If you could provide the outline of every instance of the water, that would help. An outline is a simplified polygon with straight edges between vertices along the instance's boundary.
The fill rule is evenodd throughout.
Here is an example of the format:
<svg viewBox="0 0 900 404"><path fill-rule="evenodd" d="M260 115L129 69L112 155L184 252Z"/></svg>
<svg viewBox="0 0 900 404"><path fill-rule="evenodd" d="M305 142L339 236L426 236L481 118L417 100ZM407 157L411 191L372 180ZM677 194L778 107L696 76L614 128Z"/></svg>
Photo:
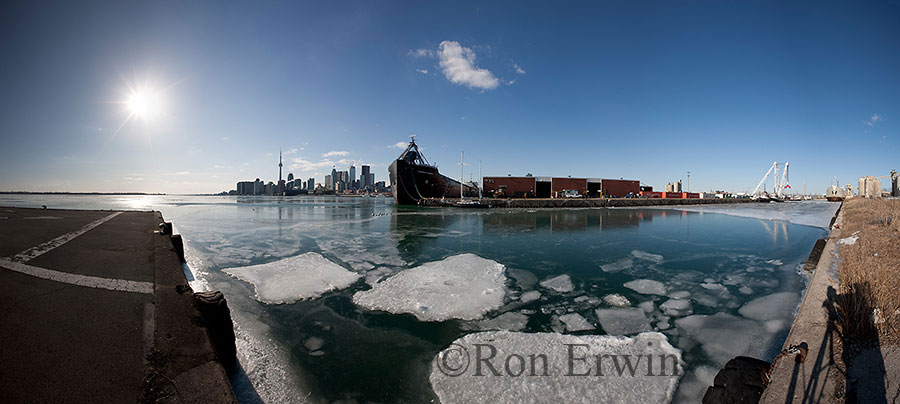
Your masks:
<svg viewBox="0 0 900 404"><path fill-rule="evenodd" d="M385 277L408 268L467 252L506 265L511 296L529 290L541 290L543 298L526 304L510 304L486 317L493 318L507 310L530 314L525 332L563 331L557 316L573 311L598 324L594 309L610 307L601 299L608 294L621 294L634 306L650 307L652 321L682 352L688 368L674 400L684 402L697 402L719 367L729 358L741 354L770 359L779 351L808 280L798 270L817 239L827 234L824 228L789 223L779 205L779 221L673 209L473 210L398 208L387 198L175 196L74 196L0 195L0 206L48 207L52 208L160 210L184 237L195 287L224 291L237 326L239 357L244 372L231 380L243 402L328 402L340 400L386 402L426 402L437 400L428 383L432 357L471 328L471 324L459 321L429 323L417 321L413 316L371 312L353 305L352 295ZM280 305L265 305L255 301L253 286L223 274L222 269L270 262L313 251L364 277L346 290L327 293L318 299ZM669 297L641 294L622 285L639 278L664 282L668 293L689 294L693 316L681 320L667 319L659 307ZM570 293L551 293L534 283L561 274L570 274L576 289ZM706 333L724 320L740 326Z"/></svg>

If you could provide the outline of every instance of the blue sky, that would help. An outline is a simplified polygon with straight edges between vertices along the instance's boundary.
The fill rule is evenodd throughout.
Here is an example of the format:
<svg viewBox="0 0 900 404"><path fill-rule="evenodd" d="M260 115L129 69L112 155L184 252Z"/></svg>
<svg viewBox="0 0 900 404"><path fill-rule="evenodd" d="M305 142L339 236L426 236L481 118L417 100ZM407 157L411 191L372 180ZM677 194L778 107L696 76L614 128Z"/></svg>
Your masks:
<svg viewBox="0 0 900 404"><path fill-rule="evenodd" d="M885 175L900 164L900 2L596 2L584 3L530 2L153 2L4 2L0 9L0 81L3 91L0 101L0 190L127 191L182 193L212 193L234 188L237 180L277 180L277 150L285 150L285 166L297 176L322 178L332 165L371 164L378 180L387 180L387 165L402 151L392 146L415 133L425 155L451 176L459 176L459 152L465 150L468 175L478 176L478 160L484 161L484 175L538 175L630 178L660 188L691 173L692 190L722 189L740 192L752 189L774 160L791 163L790 180L795 191L823 192L836 176L846 184L863 175ZM129 118L129 87L158 94L159 114Z"/></svg>

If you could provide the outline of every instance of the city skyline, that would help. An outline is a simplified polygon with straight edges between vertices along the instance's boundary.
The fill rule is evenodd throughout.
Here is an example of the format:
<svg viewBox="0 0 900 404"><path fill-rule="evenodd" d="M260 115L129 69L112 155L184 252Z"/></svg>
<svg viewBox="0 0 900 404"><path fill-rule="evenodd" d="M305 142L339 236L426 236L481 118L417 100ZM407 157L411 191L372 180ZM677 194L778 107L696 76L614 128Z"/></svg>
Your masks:
<svg viewBox="0 0 900 404"><path fill-rule="evenodd" d="M634 179L656 188L689 177L692 190L751 191L773 161L791 163L790 181L794 192L823 193L836 176L843 185L868 175L881 176L899 167L900 111L900 52L896 52L900 6L895 2L737 3L571 3L565 7L544 3L282 3L263 8L248 4L123 3L99 1L87 3L6 2L3 6L4 94L0 106L4 147L0 148L0 191L216 193L233 188L239 179L270 178L277 148L284 148L284 170L302 178L323 178L333 166L368 165L379 178L387 179L387 167L414 134L424 153L448 176L459 177L459 151L466 151L465 180L479 177L479 161L485 176L536 175Z"/></svg>

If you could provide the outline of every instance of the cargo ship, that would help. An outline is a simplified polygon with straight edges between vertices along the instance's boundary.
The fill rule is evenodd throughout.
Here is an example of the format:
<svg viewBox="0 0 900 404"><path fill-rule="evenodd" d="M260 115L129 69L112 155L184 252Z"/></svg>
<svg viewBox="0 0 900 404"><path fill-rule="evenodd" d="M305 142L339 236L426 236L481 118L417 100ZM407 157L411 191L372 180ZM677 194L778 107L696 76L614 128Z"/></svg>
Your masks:
<svg viewBox="0 0 900 404"><path fill-rule="evenodd" d="M389 167L389 176L395 202L399 205L417 205L419 200L429 198L444 198L479 197L478 187L473 183L462 183L449 177L440 174L437 167L429 163L420 152L413 136L409 144L403 152Z"/></svg>

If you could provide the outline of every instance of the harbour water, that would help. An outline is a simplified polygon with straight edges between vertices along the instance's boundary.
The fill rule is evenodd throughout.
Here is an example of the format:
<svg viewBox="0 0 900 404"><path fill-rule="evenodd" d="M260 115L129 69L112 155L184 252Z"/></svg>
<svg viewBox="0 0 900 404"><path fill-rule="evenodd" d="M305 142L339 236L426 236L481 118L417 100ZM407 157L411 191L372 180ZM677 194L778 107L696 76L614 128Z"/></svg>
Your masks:
<svg viewBox="0 0 900 404"><path fill-rule="evenodd" d="M759 206L747 217L677 207L660 209L463 210L397 207L387 198L309 197L0 195L0 206L99 209L160 210L184 238L194 288L224 291L235 319L242 373L231 380L242 402L430 402L437 399L429 383L432 358L453 341L483 326L473 321L425 322L411 315L370 311L353 303L353 295L404 270L467 253L505 265L507 278L504 305L484 316L489 320L511 311L525 318L523 332L569 332L558 317L577 312L596 328L576 333L604 335L602 314L614 304L644 309L648 326L665 334L673 345L681 350L686 367L673 401L697 402L724 361L740 354L769 360L779 351L806 286L807 276L799 270L817 239L826 236L828 219L837 207L820 202L787 203L772 207L774 220L765 219L767 207ZM270 263L312 251L361 277L348 288L325 293L321 297L285 304L264 304L257 300L253 285L223 273L223 269ZM571 277L572 289L553 290L539 283L562 274ZM648 292L649 280L664 284L663 291ZM524 293L540 292L538 299L524 302ZM799 210L801 221L791 221L791 209Z"/></svg>

